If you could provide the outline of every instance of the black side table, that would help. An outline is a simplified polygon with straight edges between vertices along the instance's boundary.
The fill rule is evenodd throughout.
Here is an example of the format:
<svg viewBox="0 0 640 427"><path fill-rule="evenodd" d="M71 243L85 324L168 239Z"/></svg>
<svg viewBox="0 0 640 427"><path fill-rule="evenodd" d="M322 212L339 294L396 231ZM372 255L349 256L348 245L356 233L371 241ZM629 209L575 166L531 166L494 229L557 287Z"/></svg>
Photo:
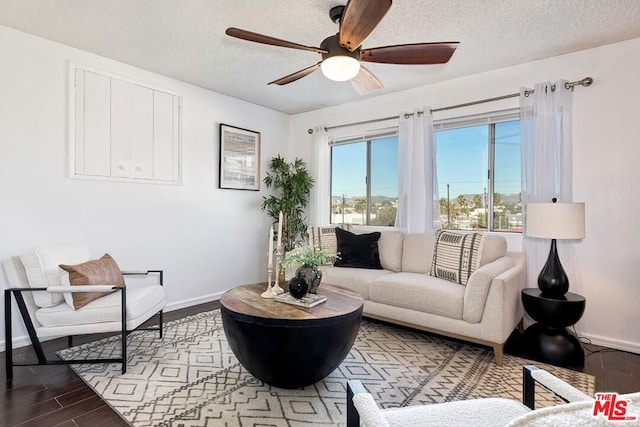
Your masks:
<svg viewBox="0 0 640 427"><path fill-rule="evenodd" d="M562 297L556 298L543 297L541 290L537 288L527 288L522 290L522 300L525 311L537 322L527 328L524 334L524 347L525 357L538 361L564 367L583 367L585 358L582 344L576 335L566 328L581 319L587 302L583 296L569 292Z"/></svg>

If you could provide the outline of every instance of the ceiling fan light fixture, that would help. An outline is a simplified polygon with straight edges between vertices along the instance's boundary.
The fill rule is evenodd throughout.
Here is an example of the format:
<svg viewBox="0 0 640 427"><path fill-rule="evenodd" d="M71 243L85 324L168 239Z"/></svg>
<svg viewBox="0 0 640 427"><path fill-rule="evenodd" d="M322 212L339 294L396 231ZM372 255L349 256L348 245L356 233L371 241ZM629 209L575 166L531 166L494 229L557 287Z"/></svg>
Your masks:
<svg viewBox="0 0 640 427"><path fill-rule="evenodd" d="M360 62L355 58L351 56L341 55L334 55L336 56L331 56L323 60L321 64L321 70L324 76L333 81L348 81L355 77L360 72Z"/></svg>

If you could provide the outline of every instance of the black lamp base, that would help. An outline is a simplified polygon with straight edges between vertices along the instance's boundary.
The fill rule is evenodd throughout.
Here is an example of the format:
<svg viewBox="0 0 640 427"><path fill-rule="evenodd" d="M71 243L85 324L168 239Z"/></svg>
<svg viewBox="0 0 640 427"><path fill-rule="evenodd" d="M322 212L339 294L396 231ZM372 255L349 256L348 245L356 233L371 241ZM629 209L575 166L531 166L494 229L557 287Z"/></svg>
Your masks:
<svg viewBox="0 0 640 427"><path fill-rule="evenodd" d="M538 286L545 297L554 298L559 298L563 296L568 292L569 286L569 280L560 262L557 251L556 239L552 239L550 252L547 260L543 268L538 277Z"/></svg>

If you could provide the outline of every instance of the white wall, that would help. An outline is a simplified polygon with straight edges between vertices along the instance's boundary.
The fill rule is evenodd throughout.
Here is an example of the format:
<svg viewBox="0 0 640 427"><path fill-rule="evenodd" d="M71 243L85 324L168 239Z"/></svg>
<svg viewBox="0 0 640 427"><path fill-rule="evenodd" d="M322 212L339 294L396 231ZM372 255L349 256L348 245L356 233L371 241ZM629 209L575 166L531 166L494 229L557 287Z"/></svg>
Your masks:
<svg viewBox="0 0 640 427"><path fill-rule="evenodd" d="M589 88L577 87L574 94L573 134L574 138L574 199L586 202L587 237L576 247L577 267L581 273L582 283L573 283L571 290L587 297L587 307L584 317L576 326L581 334L603 345L640 352L640 309L640 280L637 267L640 262L640 227L637 220L640 215L640 197L637 188L640 183L640 140L640 110L638 103L640 96L640 38L571 54L506 68L383 96L366 98L357 102L293 116L290 155L310 159L311 136L306 131L320 125L329 126L390 116L427 105L435 108L518 92L521 86L531 87L536 82L562 79L577 80L590 75L596 82ZM435 119L495 110L518 106L518 98L434 114ZM329 132L353 133L357 128L348 128ZM510 249L520 245L520 240L511 238ZM393 121L370 126L386 127ZM538 272L542 266L533 266ZM346 83L345 90L352 90Z"/></svg>
<svg viewBox="0 0 640 427"><path fill-rule="evenodd" d="M166 293L170 309L212 300L225 290L240 284L265 280L269 217L259 209L264 191L218 190L218 126L220 122L259 131L262 138L262 178L270 158L287 150L290 116L13 30L0 26L0 51L3 55L0 70L0 259L37 247L72 242L85 242L97 257L109 251L123 269L164 269ZM183 186L178 186L74 180L67 178L68 60L181 93L182 97ZM23 343L24 333L15 326L16 342ZM0 273L0 288L7 286L4 274ZM4 330L4 322L0 319L0 330Z"/></svg>

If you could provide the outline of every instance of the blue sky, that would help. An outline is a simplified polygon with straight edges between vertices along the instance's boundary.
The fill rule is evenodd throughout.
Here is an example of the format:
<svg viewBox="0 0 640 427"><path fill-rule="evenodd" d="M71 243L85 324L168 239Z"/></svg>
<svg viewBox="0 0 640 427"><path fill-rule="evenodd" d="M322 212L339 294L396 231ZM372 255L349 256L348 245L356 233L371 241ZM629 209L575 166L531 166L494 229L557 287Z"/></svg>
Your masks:
<svg viewBox="0 0 640 427"><path fill-rule="evenodd" d="M489 127L485 125L440 131L436 135L436 157L438 168L439 197L446 197L446 187L449 182L450 197L454 198L461 194L482 194L487 186L488 155L487 146ZM502 193L520 193L520 125L518 121L496 123L495 191ZM366 142L333 147L332 190L333 196L344 195L350 197L366 195ZM395 137L373 141L371 150L372 186L371 196L380 196L397 197L397 147Z"/></svg>

